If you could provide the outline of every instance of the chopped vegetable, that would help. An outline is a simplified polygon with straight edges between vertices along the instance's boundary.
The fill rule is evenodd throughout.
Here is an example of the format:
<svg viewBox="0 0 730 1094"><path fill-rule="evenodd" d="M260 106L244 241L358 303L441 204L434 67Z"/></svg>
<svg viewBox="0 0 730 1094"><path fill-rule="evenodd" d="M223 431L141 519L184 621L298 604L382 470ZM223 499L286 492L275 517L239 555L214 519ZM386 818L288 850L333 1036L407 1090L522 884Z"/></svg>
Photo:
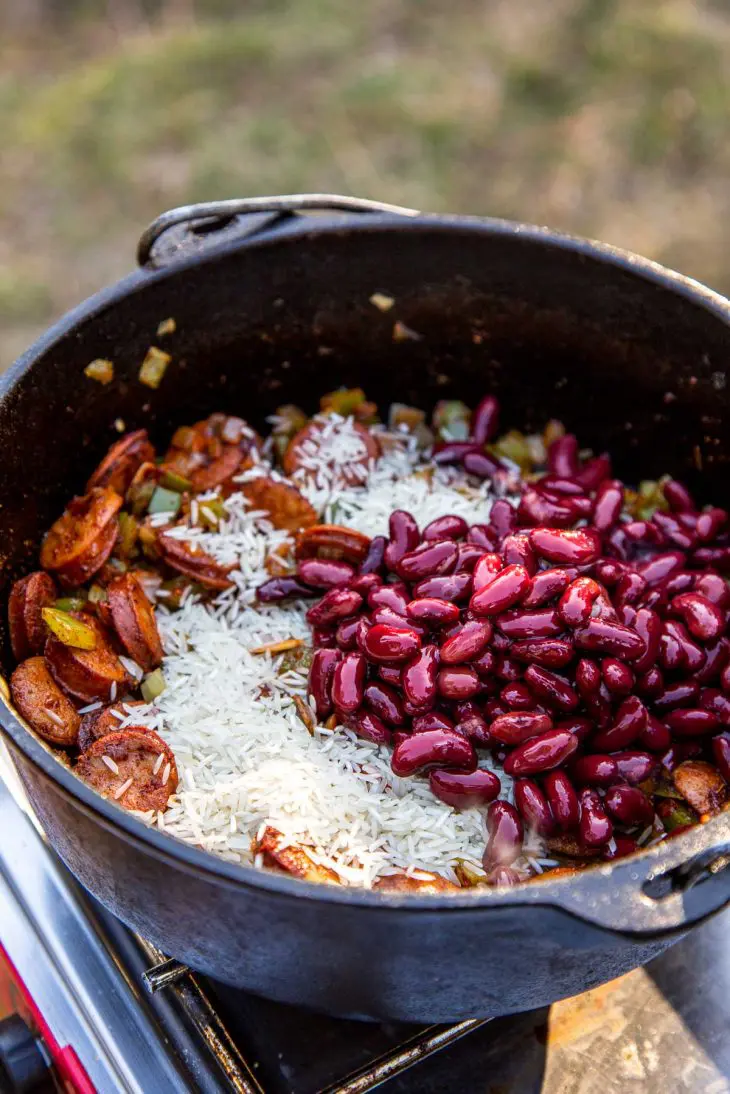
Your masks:
<svg viewBox="0 0 730 1094"><path fill-rule="evenodd" d="M152 702L162 694L166 687L166 682L162 672L159 668L145 676L140 686L140 690L143 698L146 702Z"/></svg>
<svg viewBox="0 0 730 1094"><path fill-rule="evenodd" d="M458 859L453 868L458 881L462 888L470 888L486 884L486 879L484 874L479 872L469 863L466 860Z"/></svg>
<svg viewBox="0 0 730 1094"><path fill-rule="evenodd" d="M172 316L161 321L158 326L156 331L158 338L169 334L176 332L176 321Z"/></svg>
<svg viewBox="0 0 730 1094"><path fill-rule="evenodd" d="M91 361L84 369L84 373L87 377L104 385L109 384L114 378L114 366L112 361L102 358Z"/></svg>
<svg viewBox="0 0 730 1094"><path fill-rule="evenodd" d="M84 650L93 650L97 644L97 637L95 631L68 612L54 608L42 608L42 614L43 620L50 631L65 645Z"/></svg>
<svg viewBox="0 0 730 1094"><path fill-rule="evenodd" d="M489 449L496 455L517 464L524 472L532 469L532 456L531 447L527 437L519 431L513 430L500 437Z"/></svg>
<svg viewBox="0 0 730 1094"><path fill-rule="evenodd" d="M171 355L154 346L150 346L139 371L139 379L141 383L153 389L159 388L167 368L171 360Z"/></svg>
<svg viewBox="0 0 730 1094"><path fill-rule="evenodd" d="M94 604L106 602L107 598L106 590L101 586L97 584L93 584L89 590L88 598L90 603Z"/></svg>
<svg viewBox="0 0 730 1094"><path fill-rule="evenodd" d="M691 826L697 823L698 816L688 805L668 799L657 804L657 813L660 818L666 832L671 833L678 829Z"/></svg>
<svg viewBox="0 0 730 1094"><path fill-rule="evenodd" d="M293 404L283 404L276 409L276 420L272 432L272 440L275 451L280 460L282 460L291 439L306 426L309 420L305 412L299 407Z"/></svg>
<svg viewBox="0 0 730 1094"><path fill-rule="evenodd" d="M542 438L545 448L548 449L553 442L563 437L566 431L564 425L560 420L552 419L548 421L543 432Z"/></svg>
<svg viewBox="0 0 730 1094"><path fill-rule="evenodd" d="M160 485L167 489L181 493L192 490L192 482L188 479L171 469L164 470L160 479Z"/></svg>
<svg viewBox="0 0 730 1094"><path fill-rule="evenodd" d="M115 430L119 433L124 433L126 429L126 424L123 418L116 418L114 422L114 426Z"/></svg>
<svg viewBox="0 0 730 1094"><path fill-rule="evenodd" d="M130 514L124 511L119 514L118 520L119 528L119 534L117 544L117 548L120 554L127 558L131 556L136 544L139 532L139 522Z"/></svg>
<svg viewBox="0 0 730 1094"><path fill-rule="evenodd" d="M396 320L393 327L392 340L397 343L408 341L422 341L422 335L410 328L400 320Z"/></svg>
<svg viewBox="0 0 730 1094"><path fill-rule="evenodd" d="M389 311L393 306L395 302L394 298L388 295L379 292L375 292L369 297L369 301L379 310L383 312Z"/></svg>
<svg viewBox="0 0 730 1094"><path fill-rule="evenodd" d="M367 401L364 391L359 388L350 389L342 388L324 395L320 398L320 408L322 413L334 412L344 417L353 417L358 421L364 424L373 424L377 419L377 404Z"/></svg>
<svg viewBox="0 0 730 1094"><path fill-rule="evenodd" d="M86 605L86 599L79 596L70 596L57 599L55 602L55 608L60 611L68 613L73 612L77 612L83 610Z"/></svg>
<svg viewBox="0 0 730 1094"><path fill-rule="evenodd" d="M298 695L294 695L293 700L298 716L305 726L310 736L314 736L314 731L316 724L316 720L312 711L308 704Z"/></svg>
<svg viewBox="0 0 730 1094"><path fill-rule="evenodd" d="M298 648L304 645L304 639L292 638L248 649L251 654L260 654L269 653L274 654L281 653Z"/></svg>
<svg viewBox="0 0 730 1094"><path fill-rule="evenodd" d="M200 502L198 511L202 522L205 526L213 530L217 529L220 522L226 519L227 515L227 511L224 502L219 497L213 497Z"/></svg>
<svg viewBox="0 0 730 1094"><path fill-rule="evenodd" d="M467 440L470 434L471 410L461 400L442 400L437 403L433 413L432 420L433 428L440 440L451 440L462 441Z"/></svg>
<svg viewBox="0 0 730 1094"><path fill-rule="evenodd" d="M148 508L148 513L151 515L163 513L173 516L177 515L181 506L182 498L180 493L174 490L167 489L161 486L157 486L152 494Z"/></svg>

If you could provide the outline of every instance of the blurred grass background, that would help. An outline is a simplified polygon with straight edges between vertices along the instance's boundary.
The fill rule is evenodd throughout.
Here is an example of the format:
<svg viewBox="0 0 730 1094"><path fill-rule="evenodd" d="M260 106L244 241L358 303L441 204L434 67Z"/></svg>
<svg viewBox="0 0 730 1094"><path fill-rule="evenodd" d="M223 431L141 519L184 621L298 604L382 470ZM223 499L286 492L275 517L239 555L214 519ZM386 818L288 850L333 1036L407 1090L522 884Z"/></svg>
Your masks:
<svg viewBox="0 0 730 1094"><path fill-rule="evenodd" d="M490 214L533 221L607 240L664 261L727 292L730 288L730 7L727 0L372 0L366 4L307 0L7 0L0 4L0 368L5 367L53 317L131 267L139 229L165 207L206 198L327 189L368 196L429 210Z"/></svg>

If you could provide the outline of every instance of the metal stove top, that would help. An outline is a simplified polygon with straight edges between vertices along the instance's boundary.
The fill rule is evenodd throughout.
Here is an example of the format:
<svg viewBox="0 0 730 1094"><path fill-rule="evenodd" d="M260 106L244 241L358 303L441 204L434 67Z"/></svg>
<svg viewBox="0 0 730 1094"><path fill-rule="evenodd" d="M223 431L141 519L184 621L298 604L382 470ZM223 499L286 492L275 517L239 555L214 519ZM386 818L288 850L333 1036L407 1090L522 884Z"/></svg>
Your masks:
<svg viewBox="0 0 730 1094"><path fill-rule="evenodd" d="M200 1091L204 1094L357 1094L381 1086L391 1094L613 1094L633 1090L646 1094L730 1094L730 912L716 918L648 966L586 994L544 1010L501 1019L430 1028L338 1021L259 999L189 972L128 930L82 891L45 842L25 808L13 772L0 765L0 885L0 941L60 1045L71 1045L99 1094Z"/></svg>

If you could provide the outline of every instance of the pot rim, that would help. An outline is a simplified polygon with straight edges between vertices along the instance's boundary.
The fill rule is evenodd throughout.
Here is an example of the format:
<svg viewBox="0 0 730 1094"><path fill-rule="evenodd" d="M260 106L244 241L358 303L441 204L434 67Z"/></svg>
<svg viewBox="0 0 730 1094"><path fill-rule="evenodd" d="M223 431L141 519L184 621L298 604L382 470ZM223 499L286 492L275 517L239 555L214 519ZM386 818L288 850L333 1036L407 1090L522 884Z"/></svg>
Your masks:
<svg viewBox="0 0 730 1094"><path fill-rule="evenodd" d="M39 740L17 716L6 697L0 692L0 726L31 766L50 779L72 804L129 843L188 873L206 875L219 884L265 891L284 898L307 897L325 902L374 909L400 908L410 912L460 911L526 905L552 906L583 920L590 900L604 900L624 882L636 889L637 880L645 881L673 867L704 853L721 843L730 844L730 811L669 840L641 850L631 857L590 867L578 880L574 875L550 877L505 889L477 889L446 895L384 893L357 887L329 886L233 863L151 827L93 791L55 758L54 751ZM323 235L362 234L384 231L479 235L505 237L571 252L657 285L714 314L730 328L730 300L696 280L632 252L598 241L557 232L545 227L496 218L427 214L407 218L394 214L350 215L317 223L310 218L292 218L274 231L213 244L188 257L178 258L159 268L138 270L99 291L63 315L36 340L0 378L0 402L7 398L36 360L78 324L95 317L121 299L196 266L206 265L236 251L295 245L304 238ZM582 896L575 902L569 898L579 879ZM603 922L595 924L619 931L623 928ZM624 928L633 934L631 923ZM648 902L638 889L636 895Z"/></svg>

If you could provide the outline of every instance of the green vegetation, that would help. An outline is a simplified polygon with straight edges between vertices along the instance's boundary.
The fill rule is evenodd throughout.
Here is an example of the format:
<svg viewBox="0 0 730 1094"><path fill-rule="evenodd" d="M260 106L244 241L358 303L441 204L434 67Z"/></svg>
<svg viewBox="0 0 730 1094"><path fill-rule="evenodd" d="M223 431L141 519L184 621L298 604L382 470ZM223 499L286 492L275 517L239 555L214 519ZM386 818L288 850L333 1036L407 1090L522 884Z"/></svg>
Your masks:
<svg viewBox="0 0 730 1094"><path fill-rule="evenodd" d="M164 207L206 198L312 189L362 194L426 209L507 216L599 237L657 258L728 291L730 264L724 239L730 206L730 13L714 0L495 0L491 1L375 0L365 6L324 0L167 0L35 0L0 18L0 369L51 318L130 267L139 229Z"/></svg>

